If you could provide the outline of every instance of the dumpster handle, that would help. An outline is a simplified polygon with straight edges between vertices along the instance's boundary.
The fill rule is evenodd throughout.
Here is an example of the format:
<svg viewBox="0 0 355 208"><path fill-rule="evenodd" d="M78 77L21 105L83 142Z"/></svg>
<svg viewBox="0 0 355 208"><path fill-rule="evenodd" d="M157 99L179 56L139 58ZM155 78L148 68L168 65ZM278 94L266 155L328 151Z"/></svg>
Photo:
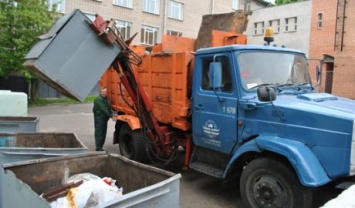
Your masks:
<svg viewBox="0 0 355 208"><path fill-rule="evenodd" d="M63 156L64 154L47 153L42 153L26 152L2 152L3 154L8 155L28 155L26 156L31 155L37 155L52 156Z"/></svg>
<svg viewBox="0 0 355 208"><path fill-rule="evenodd" d="M10 123L1 123L0 126L9 126L18 127L19 125L20 124Z"/></svg>

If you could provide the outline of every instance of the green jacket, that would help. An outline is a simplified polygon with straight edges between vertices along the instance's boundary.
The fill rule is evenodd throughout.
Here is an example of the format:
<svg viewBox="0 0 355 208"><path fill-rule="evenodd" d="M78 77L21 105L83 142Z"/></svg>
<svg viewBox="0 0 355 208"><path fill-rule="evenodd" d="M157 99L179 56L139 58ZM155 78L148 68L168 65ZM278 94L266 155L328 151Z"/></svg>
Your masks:
<svg viewBox="0 0 355 208"><path fill-rule="evenodd" d="M102 119L106 119L108 120L111 116L112 118L112 113L109 101L107 98L108 97L102 97L100 94L94 101L93 111L95 119L98 118Z"/></svg>

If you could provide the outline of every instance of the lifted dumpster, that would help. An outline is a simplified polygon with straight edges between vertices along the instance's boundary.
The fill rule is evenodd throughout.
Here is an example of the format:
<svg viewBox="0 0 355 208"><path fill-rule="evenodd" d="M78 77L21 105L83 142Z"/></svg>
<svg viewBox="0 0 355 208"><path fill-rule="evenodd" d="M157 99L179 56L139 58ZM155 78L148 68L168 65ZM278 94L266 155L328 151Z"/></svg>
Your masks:
<svg viewBox="0 0 355 208"><path fill-rule="evenodd" d="M7 190L4 192L3 203L3 207L27 207L30 203L32 207L40 208L45 207L50 207L49 203L39 195L51 188L60 186L65 178L80 173L90 173L102 177L110 177L117 181L118 186L123 188L123 196L117 199L106 202L103 207L142 207L147 208L152 207L179 207L179 182L181 175L169 172L129 160L119 155L113 155L101 153L89 153L82 154L37 160L8 164L4 164L4 188Z"/></svg>
<svg viewBox="0 0 355 208"><path fill-rule="evenodd" d="M76 9L58 19L57 21L47 33L40 36L37 42L28 53L25 58L24 66L46 83L67 97L83 101L90 91L97 83L98 79L110 65L114 59L119 54L120 50L116 45L109 46L103 42L101 38L96 34L90 26L91 20L83 13L80 10ZM85 77L84 81L79 79L81 79Z"/></svg>

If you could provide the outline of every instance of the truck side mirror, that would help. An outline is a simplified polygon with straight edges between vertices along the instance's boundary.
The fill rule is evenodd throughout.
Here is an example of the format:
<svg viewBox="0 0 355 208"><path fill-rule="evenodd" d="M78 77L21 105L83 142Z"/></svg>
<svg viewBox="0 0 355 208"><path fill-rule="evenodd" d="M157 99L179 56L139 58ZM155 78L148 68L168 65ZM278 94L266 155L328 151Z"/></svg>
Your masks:
<svg viewBox="0 0 355 208"><path fill-rule="evenodd" d="M211 62L209 66L209 85L214 89L222 87L222 70L221 63L219 62Z"/></svg>
<svg viewBox="0 0 355 208"><path fill-rule="evenodd" d="M274 88L265 86L266 87L259 87L257 90L257 94L259 101L265 102L272 101L276 100L276 93Z"/></svg>

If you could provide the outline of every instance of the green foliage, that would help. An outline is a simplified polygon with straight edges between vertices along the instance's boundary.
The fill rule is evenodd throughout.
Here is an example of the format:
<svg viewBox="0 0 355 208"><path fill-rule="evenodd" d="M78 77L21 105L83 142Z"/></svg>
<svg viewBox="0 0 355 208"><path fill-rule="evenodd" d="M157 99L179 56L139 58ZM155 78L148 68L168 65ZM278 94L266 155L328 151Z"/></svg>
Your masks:
<svg viewBox="0 0 355 208"><path fill-rule="evenodd" d="M29 105L32 106L44 105L57 104L72 104L81 103L73 99L69 98L52 98L50 99L38 98L33 101L29 101ZM84 101L84 103L92 103L95 99L98 96L93 95L92 96L88 96Z"/></svg>
<svg viewBox="0 0 355 208"><path fill-rule="evenodd" d="M29 50L36 41L38 36L46 32L53 23L57 14L53 11L48 11L47 0L0 0L0 59L1 57L0 66L0 77L6 77L10 74L15 73L23 73L26 78L31 78L31 74L22 66L25 56Z"/></svg>
<svg viewBox="0 0 355 208"><path fill-rule="evenodd" d="M291 3L303 1L306 1L304 0L275 0L275 5L281 5Z"/></svg>

